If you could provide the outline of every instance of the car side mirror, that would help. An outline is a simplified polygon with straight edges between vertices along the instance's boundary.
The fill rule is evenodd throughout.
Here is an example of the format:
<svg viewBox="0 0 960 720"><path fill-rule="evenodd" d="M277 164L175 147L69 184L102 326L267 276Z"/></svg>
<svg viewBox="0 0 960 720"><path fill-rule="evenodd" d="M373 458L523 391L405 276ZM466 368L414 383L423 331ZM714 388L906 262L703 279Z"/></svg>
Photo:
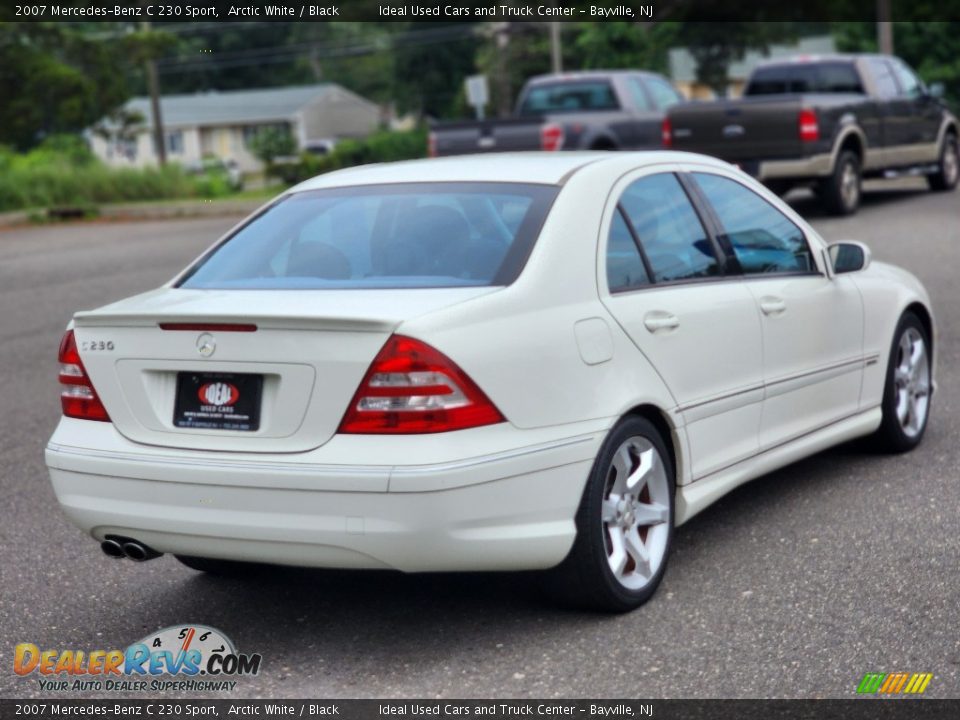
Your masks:
<svg viewBox="0 0 960 720"><path fill-rule="evenodd" d="M928 90L928 94L932 97L939 99L943 98L945 94L945 87L944 83L940 82L934 82L929 86Z"/></svg>
<svg viewBox="0 0 960 720"><path fill-rule="evenodd" d="M861 271L869 266L871 259L871 253L868 247L863 243L854 241L845 241L829 245L828 250L834 273L839 274Z"/></svg>

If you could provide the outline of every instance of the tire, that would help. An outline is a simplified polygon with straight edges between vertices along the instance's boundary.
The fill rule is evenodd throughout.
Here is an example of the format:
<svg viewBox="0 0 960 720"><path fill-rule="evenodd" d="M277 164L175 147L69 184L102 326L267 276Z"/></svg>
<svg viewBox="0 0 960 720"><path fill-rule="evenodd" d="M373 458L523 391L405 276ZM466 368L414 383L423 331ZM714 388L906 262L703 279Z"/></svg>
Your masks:
<svg viewBox="0 0 960 720"><path fill-rule="evenodd" d="M922 440L929 417L932 384L930 342L923 324L915 314L907 312L901 318L893 337L886 376L882 405L883 420L873 439L873 445L879 451L891 453L902 453L914 449Z"/></svg>
<svg viewBox="0 0 960 720"><path fill-rule="evenodd" d="M174 555L175 558L185 566L194 570L214 575L227 576L238 576L248 574L255 565L243 562L183 555Z"/></svg>
<svg viewBox="0 0 960 720"><path fill-rule="evenodd" d="M613 429L603 444L591 470L575 520L577 535L570 553L562 563L548 573L548 587L552 595L563 603L582 608L607 612L626 612L639 607L654 594L664 574L673 538L675 482L671 457L658 430L647 419L632 416L624 419Z"/></svg>
<svg viewBox="0 0 960 720"><path fill-rule="evenodd" d="M860 159L853 151L845 150L840 153L831 175L820 183L820 197L827 211L834 215L843 216L850 215L856 212L859 207L862 194L862 177Z"/></svg>
<svg viewBox="0 0 960 720"><path fill-rule="evenodd" d="M956 134L950 132L945 137L940 153L937 172L926 177L931 189L935 191L951 191L956 187L960 178L960 145Z"/></svg>

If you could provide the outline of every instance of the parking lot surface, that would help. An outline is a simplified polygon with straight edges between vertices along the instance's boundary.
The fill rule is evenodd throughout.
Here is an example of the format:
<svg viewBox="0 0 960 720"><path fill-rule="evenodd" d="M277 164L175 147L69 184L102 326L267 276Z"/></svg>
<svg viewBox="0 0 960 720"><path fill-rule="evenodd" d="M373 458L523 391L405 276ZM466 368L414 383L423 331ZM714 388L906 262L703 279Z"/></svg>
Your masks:
<svg viewBox="0 0 960 720"><path fill-rule="evenodd" d="M679 529L665 580L651 603L627 616L603 616L558 610L538 596L536 576L486 575L414 575L281 569L259 572L244 580L203 576L166 557L144 564L110 560L60 514L43 465L43 448L59 417L55 350L70 314L153 287L169 278L234 222L221 219L35 227L0 232L0 609L0 697L42 697L35 679L18 679L11 670L14 644L30 641L45 649L120 649L161 627L189 622L213 625L231 637L241 652L263 654L261 675L239 680L234 697L489 697L494 696L648 698L673 697L851 697L864 672L933 672L929 697L960 697L960 320L960 193L930 194L918 180L870 190L858 216L827 219L809 197L794 195L790 200L828 240L855 239L869 243L876 259L894 262L916 273L929 288L940 325L938 387L926 440L913 454L886 458L844 445L742 487Z"/></svg>

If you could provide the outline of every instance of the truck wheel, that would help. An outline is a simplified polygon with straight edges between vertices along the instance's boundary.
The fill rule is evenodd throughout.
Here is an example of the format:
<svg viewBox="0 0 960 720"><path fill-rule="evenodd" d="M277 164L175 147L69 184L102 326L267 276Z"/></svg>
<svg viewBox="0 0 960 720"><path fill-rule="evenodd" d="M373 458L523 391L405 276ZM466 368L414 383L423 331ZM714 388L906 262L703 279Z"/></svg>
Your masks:
<svg viewBox="0 0 960 720"><path fill-rule="evenodd" d="M960 178L960 147L956 134L952 133L946 135L941 151L937 171L926 178L931 189L937 191L950 191L956 187Z"/></svg>
<svg viewBox="0 0 960 720"><path fill-rule="evenodd" d="M861 198L861 172L860 161L857 155L849 149L841 152L831 175L820 183L820 196L826 208L831 214L843 216L855 213L859 206Z"/></svg>

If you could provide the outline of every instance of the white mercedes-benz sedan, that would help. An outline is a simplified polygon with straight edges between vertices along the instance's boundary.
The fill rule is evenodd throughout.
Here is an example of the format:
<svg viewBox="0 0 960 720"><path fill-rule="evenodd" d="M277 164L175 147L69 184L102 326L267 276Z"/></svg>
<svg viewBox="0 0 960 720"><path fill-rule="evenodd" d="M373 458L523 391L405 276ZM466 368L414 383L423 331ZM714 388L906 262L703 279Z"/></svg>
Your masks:
<svg viewBox="0 0 960 720"><path fill-rule="evenodd" d="M73 318L59 348L63 417L46 449L46 461L61 508L111 556L146 560L170 552L192 569L235 572L249 562L324 567L443 571L549 570L549 586L581 605L616 611L632 609L651 596L664 574L674 529L739 484L830 446L871 433L879 447L895 452L913 449L925 433L933 387L936 330L927 292L910 273L876 261L859 242L828 243L776 196L730 165L696 154L652 152L486 155L361 167L328 174L294 187L236 227L167 285Z"/></svg>

